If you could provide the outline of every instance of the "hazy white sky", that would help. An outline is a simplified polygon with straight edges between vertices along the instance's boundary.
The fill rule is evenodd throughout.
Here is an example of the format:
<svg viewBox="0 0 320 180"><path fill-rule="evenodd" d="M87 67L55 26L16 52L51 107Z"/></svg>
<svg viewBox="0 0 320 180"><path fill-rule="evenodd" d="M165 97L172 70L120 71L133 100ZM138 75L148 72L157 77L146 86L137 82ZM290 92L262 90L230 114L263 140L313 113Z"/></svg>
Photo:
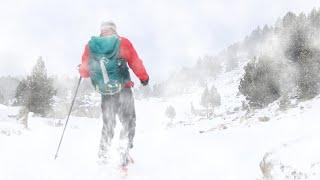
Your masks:
<svg viewBox="0 0 320 180"><path fill-rule="evenodd" d="M78 76L75 66L79 64L84 46L91 36L98 34L101 21L112 20L117 24L119 34L127 37L131 40L143 61L152 79L161 80L168 77L168 73L183 66L190 66L200 57L207 54L213 55L232 43L240 40L257 26L267 24L273 25L277 18L283 16L288 10L297 13L311 11L313 7L320 8L320 0L314 0L231 0L160 0L156 1L146 0L124 1L94 0L96 1L82 0L0 0L0 75L25 75L29 73L38 56L43 56L50 74Z"/></svg>

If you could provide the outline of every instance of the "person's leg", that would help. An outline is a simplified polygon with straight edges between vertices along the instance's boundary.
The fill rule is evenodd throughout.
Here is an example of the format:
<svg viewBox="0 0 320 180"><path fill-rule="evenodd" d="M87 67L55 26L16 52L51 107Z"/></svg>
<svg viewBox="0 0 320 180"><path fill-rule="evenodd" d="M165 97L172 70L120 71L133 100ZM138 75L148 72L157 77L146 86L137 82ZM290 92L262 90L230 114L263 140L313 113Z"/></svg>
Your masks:
<svg viewBox="0 0 320 180"><path fill-rule="evenodd" d="M120 104L119 111L119 119L123 126L123 127L120 133L121 142L120 149L122 164L122 165L126 165L128 162L129 154L129 149L133 147L133 139L135 134L136 118L134 102L133 94L131 89L129 88L125 88L120 92L119 101L119 106Z"/></svg>
<svg viewBox="0 0 320 180"><path fill-rule="evenodd" d="M108 149L110 147L112 138L113 138L114 134L114 128L116 124L116 110L115 99L117 99L113 96L105 95L107 96L102 95L101 107L102 111L103 126L101 136L99 154L98 152L99 158L106 158Z"/></svg>

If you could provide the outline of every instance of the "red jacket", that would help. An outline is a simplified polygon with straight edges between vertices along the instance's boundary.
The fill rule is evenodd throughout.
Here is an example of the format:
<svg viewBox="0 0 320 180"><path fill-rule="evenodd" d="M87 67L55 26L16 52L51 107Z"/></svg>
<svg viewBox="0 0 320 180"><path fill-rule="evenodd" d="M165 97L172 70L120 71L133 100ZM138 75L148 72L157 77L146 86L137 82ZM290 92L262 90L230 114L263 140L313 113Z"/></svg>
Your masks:
<svg viewBox="0 0 320 180"><path fill-rule="evenodd" d="M139 57L136 51L131 43L127 38L121 36L120 41L120 58L122 58L126 60L129 66L137 77L141 80L139 81L145 81L149 79L149 77L146 71L142 61ZM84 78L88 78L90 76L89 71L89 62L90 52L89 48L87 44L83 53L82 58L82 63L80 66L79 70L80 76ZM125 85L127 87L132 87L134 82L130 82Z"/></svg>

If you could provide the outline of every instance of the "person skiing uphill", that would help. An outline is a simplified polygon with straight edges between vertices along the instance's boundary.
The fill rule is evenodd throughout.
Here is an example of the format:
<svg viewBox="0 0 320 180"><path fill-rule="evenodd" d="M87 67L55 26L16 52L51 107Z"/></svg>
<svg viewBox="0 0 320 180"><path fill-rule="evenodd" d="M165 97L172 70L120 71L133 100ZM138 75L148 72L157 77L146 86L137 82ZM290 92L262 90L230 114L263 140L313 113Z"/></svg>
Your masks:
<svg viewBox="0 0 320 180"><path fill-rule="evenodd" d="M121 142L124 142L120 149L121 164L124 168L128 164L131 158L129 155L129 149L133 148L133 139L135 134L136 118L133 94L131 89L134 84L131 80L128 65L140 80L141 84L145 86L148 85L149 77L143 64L132 44L127 38L118 35L115 23L107 21L102 23L100 28L101 32L100 36L93 36L85 47L82 57L82 62L79 68L80 76L84 78L90 78L93 86L101 95L101 107L102 111L103 125L98 155L101 160L107 160L108 156L108 151L114 134L114 130L116 122L116 114L123 126L123 128L120 133Z"/></svg>

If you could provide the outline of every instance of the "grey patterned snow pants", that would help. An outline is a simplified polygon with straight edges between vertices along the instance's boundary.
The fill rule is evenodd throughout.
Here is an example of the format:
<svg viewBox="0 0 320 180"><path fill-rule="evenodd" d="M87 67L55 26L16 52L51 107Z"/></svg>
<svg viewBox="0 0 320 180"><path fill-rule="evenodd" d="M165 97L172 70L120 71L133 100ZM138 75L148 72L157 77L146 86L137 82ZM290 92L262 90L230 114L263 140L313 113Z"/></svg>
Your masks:
<svg viewBox="0 0 320 180"><path fill-rule="evenodd" d="M118 117L123 126L123 127L120 133L120 138L124 143L122 146L122 151L119 151L126 157L129 149L133 147L133 140L135 133L136 119L134 101L133 94L131 88L123 88L120 92L114 95L102 95L101 108L102 108L103 126L102 133L100 143L100 151L105 152L107 151L111 143L111 141L114 135L114 130L116 123L116 114Z"/></svg>

